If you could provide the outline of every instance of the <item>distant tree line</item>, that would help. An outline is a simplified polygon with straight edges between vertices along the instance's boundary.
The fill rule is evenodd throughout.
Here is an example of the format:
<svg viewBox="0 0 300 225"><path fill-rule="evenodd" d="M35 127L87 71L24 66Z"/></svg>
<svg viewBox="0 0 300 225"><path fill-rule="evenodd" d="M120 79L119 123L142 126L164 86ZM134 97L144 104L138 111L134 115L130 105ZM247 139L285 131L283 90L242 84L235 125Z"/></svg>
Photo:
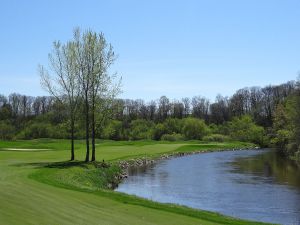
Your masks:
<svg viewBox="0 0 300 225"><path fill-rule="evenodd" d="M125 99L114 99L109 102L109 117L102 115L105 111L95 110L95 117L100 118L106 118L95 124L95 137L104 139L121 140L135 140L146 139L175 141L179 140L194 139L212 141L222 141L230 139L254 142L266 147L270 142L280 147L278 131L282 129L278 123L283 123L281 126L289 130L279 117L279 111L287 105L297 105L294 101L290 103L299 92L298 82L291 81L280 85L270 85L263 88L255 87L239 89L230 97L217 96L215 102L210 102L207 98L200 96L178 100L171 100L165 96L147 103L140 99L135 100ZM0 138L5 139L20 138L24 139L49 137L56 138L69 138L68 129L69 122L67 109L69 104L63 104L54 97L31 97L13 93L7 97L0 95L0 118L1 134ZM85 121L81 116L85 109L81 106L76 114L74 138L85 138ZM84 102L84 97L80 97L78 102Z"/></svg>
<svg viewBox="0 0 300 225"><path fill-rule="evenodd" d="M283 103L286 99L298 90L296 81L292 81L279 85L270 85L263 88L255 87L239 89L233 96L229 97L217 96L215 102L210 102L207 98L200 96L196 96L192 98L184 98L180 100L171 100L164 95L157 100L153 100L147 103L143 100L139 99L135 100L125 99L114 99L111 103L112 117L110 119L122 121L130 121L139 119L156 122L162 122L169 118L174 118L181 119L191 117L204 120L206 124L214 124L218 125L231 120L235 117L246 115L250 115L256 124L260 125L266 128L272 127L275 110L278 105ZM2 110L7 109L9 112L10 118L19 119L31 118L57 110L63 110L59 108L63 106L53 97L46 96L38 97L34 97L13 93L8 96L0 95L0 104L1 110L0 119L4 118Z"/></svg>

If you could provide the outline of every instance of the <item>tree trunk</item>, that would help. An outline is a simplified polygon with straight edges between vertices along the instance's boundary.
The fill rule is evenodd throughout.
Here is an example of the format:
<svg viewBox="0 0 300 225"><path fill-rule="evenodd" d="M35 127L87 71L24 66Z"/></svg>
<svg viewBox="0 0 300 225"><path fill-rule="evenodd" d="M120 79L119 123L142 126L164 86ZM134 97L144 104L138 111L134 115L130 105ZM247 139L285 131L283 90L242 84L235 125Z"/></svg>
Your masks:
<svg viewBox="0 0 300 225"><path fill-rule="evenodd" d="M71 122L71 160L72 162L75 158L74 147L74 119L72 115Z"/></svg>
<svg viewBox="0 0 300 225"><path fill-rule="evenodd" d="M88 162L89 160L89 149L90 151L89 146L89 106L88 99L88 95L86 92L85 97L86 97L85 102L85 112L86 116L85 120L86 124L86 155L85 162Z"/></svg>
<svg viewBox="0 0 300 225"><path fill-rule="evenodd" d="M92 124L92 156L91 161L95 161L96 157L95 159L95 105L94 100L93 98L92 114L92 122L91 120Z"/></svg>
<svg viewBox="0 0 300 225"><path fill-rule="evenodd" d="M93 121L92 128L92 156L91 161L95 161L96 160L95 151L95 125Z"/></svg>

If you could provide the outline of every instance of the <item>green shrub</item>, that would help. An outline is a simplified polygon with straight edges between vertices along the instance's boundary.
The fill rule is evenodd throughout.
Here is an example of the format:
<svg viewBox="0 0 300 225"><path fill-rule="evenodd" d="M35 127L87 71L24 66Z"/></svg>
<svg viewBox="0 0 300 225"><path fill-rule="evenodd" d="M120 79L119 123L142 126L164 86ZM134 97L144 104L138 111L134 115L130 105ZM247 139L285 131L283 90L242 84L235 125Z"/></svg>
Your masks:
<svg viewBox="0 0 300 225"><path fill-rule="evenodd" d="M147 139L151 139L152 135L152 131L154 124L152 121L142 120L143 119L139 119L131 122L130 127L131 128L130 131L129 135L131 140L138 140Z"/></svg>
<svg viewBox="0 0 300 225"><path fill-rule="evenodd" d="M175 118L167 118L164 122L163 124L165 128L165 132L168 134L179 133L181 132L182 124L182 120Z"/></svg>
<svg viewBox="0 0 300 225"><path fill-rule="evenodd" d="M163 125L165 124L159 123L157 124L156 124L152 132L152 138L155 140L160 140L162 136L168 132L166 127Z"/></svg>
<svg viewBox="0 0 300 225"><path fill-rule="evenodd" d="M203 141L212 142L221 142L228 141L230 138L228 136L219 134L213 134L203 137Z"/></svg>
<svg viewBox="0 0 300 225"><path fill-rule="evenodd" d="M187 118L183 120L183 125L182 132L186 139L192 140L190 139L200 140L206 135L209 133L209 129L208 127L203 120L198 119L194 118Z"/></svg>
<svg viewBox="0 0 300 225"><path fill-rule="evenodd" d="M52 137L52 129L51 124L45 123L33 123L25 128L19 135L19 137L26 139L47 138ZM55 131L58 132L60 131Z"/></svg>
<svg viewBox="0 0 300 225"><path fill-rule="evenodd" d="M294 153L296 160L300 161L300 150L296 151L298 152L295 152L295 155Z"/></svg>
<svg viewBox="0 0 300 225"><path fill-rule="evenodd" d="M108 124L103 130L103 138L106 139L117 140L121 140L123 136L122 133L122 123L121 121L113 120L108 123Z"/></svg>
<svg viewBox="0 0 300 225"><path fill-rule="evenodd" d="M4 120L6 121L0 121L0 139L3 140L10 140L14 138L15 130L14 126L12 126L8 120Z"/></svg>
<svg viewBox="0 0 300 225"><path fill-rule="evenodd" d="M181 134L175 133L171 134L166 134L162 135L161 140L168 141L177 141L184 140L184 138Z"/></svg>
<svg viewBox="0 0 300 225"><path fill-rule="evenodd" d="M266 137L264 128L255 124L250 116L246 115L239 118L234 118L229 124L230 135L233 139L241 141L247 141L255 143L260 145L261 146L265 146L267 143L267 137Z"/></svg>

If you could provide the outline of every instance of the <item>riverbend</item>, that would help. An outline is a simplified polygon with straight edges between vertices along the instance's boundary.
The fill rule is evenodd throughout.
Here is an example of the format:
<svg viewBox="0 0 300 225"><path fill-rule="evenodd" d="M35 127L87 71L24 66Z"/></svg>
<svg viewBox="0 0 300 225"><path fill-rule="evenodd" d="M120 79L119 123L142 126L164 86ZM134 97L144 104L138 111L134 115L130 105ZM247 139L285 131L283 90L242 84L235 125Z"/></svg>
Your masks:
<svg viewBox="0 0 300 225"><path fill-rule="evenodd" d="M160 161L154 164L141 167L133 167L128 170L129 176L116 190L122 192L135 195L160 202L174 203L200 209L208 210L218 212L227 215L240 218L273 223L290 224L300 224L300 170L297 164L293 162L283 158L271 150L250 150L246 151L234 151L216 152L192 155Z"/></svg>

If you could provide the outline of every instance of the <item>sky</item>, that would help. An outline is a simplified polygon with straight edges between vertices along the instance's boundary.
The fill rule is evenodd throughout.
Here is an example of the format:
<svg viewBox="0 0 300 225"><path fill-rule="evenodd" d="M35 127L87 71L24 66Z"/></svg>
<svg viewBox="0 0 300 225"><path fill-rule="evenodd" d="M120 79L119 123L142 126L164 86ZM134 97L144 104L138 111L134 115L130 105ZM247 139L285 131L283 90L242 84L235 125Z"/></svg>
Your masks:
<svg viewBox="0 0 300 225"><path fill-rule="evenodd" d="M131 1L71 0L28 1L0 0L0 94L7 95L14 92L34 96L48 94L41 88L37 68L38 64L48 66L48 55L51 51L53 41L58 40L65 42L72 39L73 28L78 27L104 33L106 38L113 46L118 57L112 69L122 77L122 98L152 100L164 95L172 99L202 95L214 101L216 95L230 96L237 90L244 87L255 86L276 85L296 78L300 70L300 0L282 0L220 0L192 1L188 0L180 1L173 0Z"/></svg>

